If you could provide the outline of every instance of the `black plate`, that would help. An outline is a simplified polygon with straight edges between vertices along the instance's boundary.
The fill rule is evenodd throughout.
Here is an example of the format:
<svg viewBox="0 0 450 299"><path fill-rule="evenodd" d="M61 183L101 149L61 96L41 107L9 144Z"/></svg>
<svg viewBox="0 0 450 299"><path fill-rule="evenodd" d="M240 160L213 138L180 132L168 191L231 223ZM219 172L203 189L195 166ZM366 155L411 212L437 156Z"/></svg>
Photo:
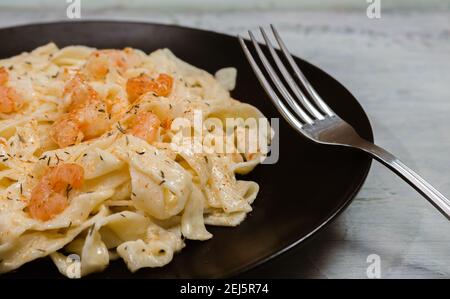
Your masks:
<svg viewBox="0 0 450 299"><path fill-rule="evenodd" d="M238 228L208 227L215 236L207 242L189 241L185 249L175 256L170 264L162 268L141 270L134 274L129 273L122 261L112 262L105 271L87 277L122 278L191 278L195 277L212 278L233 276L270 259L304 241L337 216L353 199L362 185L370 168L371 160L362 154L341 148L318 146L307 141L281 120L280 125L280 160L276 165L259 165L247 178L260 183L260 192L253 206L254 210ZM171 49L178 57L211 73L222 67L235 66L238 70L237 88L232 92L233 97L257 106L267 117L280 117L263 91L248 64L235 37L211 32L175 26L143 23L104 22L53 23L22 26L0 30L0 57L5 58L30 50L52 41L60 47L77 44L101 48L122 48L128 46L141 49L147 52L166 47ZM356 128L363 137L372 140L372 132L367 116L357 101L340 83L318 68L300 59L296 59L306 76L335 111ZM57 277L61 276L48 259L32 262L2 277Z"/></svg>

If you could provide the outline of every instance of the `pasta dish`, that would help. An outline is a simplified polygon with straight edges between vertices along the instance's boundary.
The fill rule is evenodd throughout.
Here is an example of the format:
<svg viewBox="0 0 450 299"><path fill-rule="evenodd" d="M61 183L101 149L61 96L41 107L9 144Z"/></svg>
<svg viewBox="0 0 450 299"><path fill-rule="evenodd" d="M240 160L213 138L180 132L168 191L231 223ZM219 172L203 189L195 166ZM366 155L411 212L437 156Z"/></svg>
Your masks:
<svg viewBox="0 0 450 299"><path fill-rule="evenodd" d="M205 240L213 238L204 225L235 226L244 221L259 190L258 183L236 179L236 174L246 174L267 157L259 144L249 151L249 140L235 132L248 132L252 129L247 120L265 118L255 107L233 99L228 92L234 88L237 74L234 68L220 69L214 76L179 59L169 49L161 49L148 54L133 48L99 50L83 46L71 46L60 49L51 43L31 51L0 61L0 273L8 272L36 259L49 256L61 273L69 277L78 277L104 270L110 261L122 258L131 272L146 267L161 267L170 262L176 252L185 246L184 239ZM231 129L221 125L230 119L238 119ZM225 151L218 150L217 141L224 139ZM268 143L267 130L263 130L263 141ZM194 136L190 143L176 142ZM74 257L79 258L74 269ZM207 119L215 119L209 125ZM196 121L203 123L195 127Z"/></svg>

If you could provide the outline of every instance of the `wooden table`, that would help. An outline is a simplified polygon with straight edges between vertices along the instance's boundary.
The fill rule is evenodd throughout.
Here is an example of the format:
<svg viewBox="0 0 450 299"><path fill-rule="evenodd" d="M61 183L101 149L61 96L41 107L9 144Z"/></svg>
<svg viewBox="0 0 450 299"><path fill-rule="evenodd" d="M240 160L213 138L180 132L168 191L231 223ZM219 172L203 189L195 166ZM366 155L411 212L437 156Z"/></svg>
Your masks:
<svg viewBox="0 0 450 299"><path fill-rule="evenodd" d="M203 7L180 11L162 9L124 8L120 6L83 8L82 18L120 19L182 24L232 34L243 33L260 25L276 24L292 52L321 67L343 83L361 102L368 114L373 126L377 142L403 159L406 164L420 173L445 194L450 195L450 13L447 5L438 9L431 6L419 10L404 3L400 8L387 6L380 19L367 19L365 5L337 7L324 0L328 4L309 7L261 9L252 12L249 8L216 10ZM308 243L259 268L247 273L243 277L272 278L366 278L367 256L377 254L381 260L381 278L450 278L450 223L419 195L394 175L375 162L367 180L355 201L334 223ZM64 7L44 7L40 10L23 8L3 7L0 3L0 26L66 19Z"/></svg>

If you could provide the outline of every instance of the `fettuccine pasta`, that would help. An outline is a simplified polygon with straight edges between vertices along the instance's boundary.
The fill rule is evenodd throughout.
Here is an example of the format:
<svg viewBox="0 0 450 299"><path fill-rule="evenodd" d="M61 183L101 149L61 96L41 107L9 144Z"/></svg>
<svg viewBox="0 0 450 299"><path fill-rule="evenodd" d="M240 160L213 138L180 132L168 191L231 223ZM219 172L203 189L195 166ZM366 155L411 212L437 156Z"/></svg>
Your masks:
<svg viewBox="0 0 450 299"><path fill-rule="evenodd" d="M146 267L161 267L170 262L176 252L185 246L184 239L206 240L212 237L204 225L235 226L244 220L258 192L258 183L236 179L235 174L246 174L265 158L262 152L239 152L237 143L231 144L232 152L216 153L212 145L207 152L198 153L188 147L175 150L170 146L178 132L173 127L174 120L180 117L194 123L195 111L202 111L202 120L213 117L223 121L227 118L263 118L262 114L254 107L231 98L229 91L235 87L236 70L232 68L219 70L215 77L178 59L167 49L156 50L148 55L139 50L128 48L121 50L102 50L81 46L71 46L60 49L52 43L26 53L0 61L0 273L11 271L32 260L49 256L63 275L70 276L71 255L80 257L80 276L103 270L113 259L122 258L131 272Z"/></svg>

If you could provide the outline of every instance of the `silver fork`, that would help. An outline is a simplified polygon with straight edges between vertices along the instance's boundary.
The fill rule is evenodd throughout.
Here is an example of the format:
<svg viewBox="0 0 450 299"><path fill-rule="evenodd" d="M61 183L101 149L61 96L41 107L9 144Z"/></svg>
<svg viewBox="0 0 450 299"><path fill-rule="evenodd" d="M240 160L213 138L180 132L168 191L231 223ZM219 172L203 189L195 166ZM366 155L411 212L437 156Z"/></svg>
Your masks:
<svg viewBox="0 0 450 299"><path fill-rule="evenodd" d="M430 184L409 168L393 155L380 147L364 139L346 122L330 109L311 85L291 56L275 27L271 25L274 36L293 73L295 80L279 57L264 29L260 27L261 32L271 56L284 80L291 90L285 85L261 49L253 33L249 31L250 38L260 60L272 83L276 88L281 97L276 93L256 62L241 36L238 37L240 44L253 70L262 86L280 113L294 129L311 140L320 144L344 146L360 150L368 154L386 166L417 190L421 194L443 214L450 220L450 201ZM307 94L303 93L297 82L302 84ZM315 105L311 104L312 99Z"/></svg>

